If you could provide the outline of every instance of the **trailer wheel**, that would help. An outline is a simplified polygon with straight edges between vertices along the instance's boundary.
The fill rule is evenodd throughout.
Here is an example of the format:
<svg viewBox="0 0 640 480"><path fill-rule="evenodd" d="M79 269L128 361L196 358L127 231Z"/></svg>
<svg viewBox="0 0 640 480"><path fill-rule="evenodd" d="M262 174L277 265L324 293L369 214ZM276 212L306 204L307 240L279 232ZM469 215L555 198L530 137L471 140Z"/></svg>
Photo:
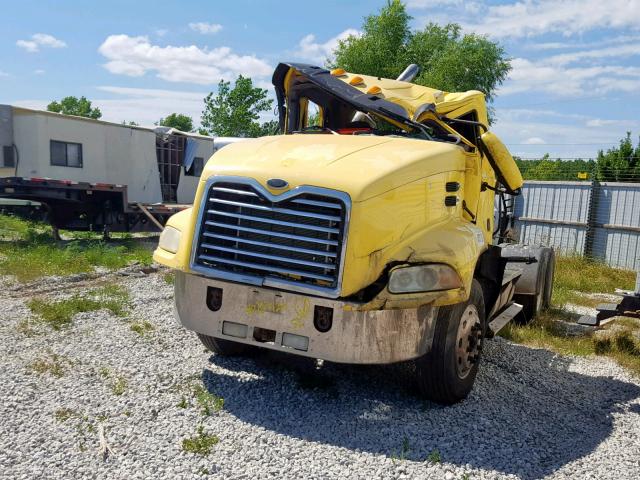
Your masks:
<svg viewBox="0 0 640 480"><path fill-rule="evenodd" d="M415 372L419 391L424 397L440 404L451 405L467 397L473 386L478 369L486 326L484 302L481 285L474 279L469 300L456 305L439 308L431 351L415 361Z"/></svg>
<svg viewBox="0 0 640 480"><path fill-rule="evenodd" d="M246 354L251 352L252 348L250 345L246 345L241 343L218 338L198 333L196 334L205 347L212 352L218 355L225 356L237 356Z"/></svg>
<svg viewBox="0 0 640 480"><path fill-rule="evenodd" d="M523 310L515 319L516 323L524 324L528 323L534 319L538 314L550 306L553 286L555 266L555 255L553 249L545 247L540 249L536 256L538 260L536 264L532 264L527 268L535 268L535 277L534 294L518 294L514 295L514 301L523 305Z"/></svg>

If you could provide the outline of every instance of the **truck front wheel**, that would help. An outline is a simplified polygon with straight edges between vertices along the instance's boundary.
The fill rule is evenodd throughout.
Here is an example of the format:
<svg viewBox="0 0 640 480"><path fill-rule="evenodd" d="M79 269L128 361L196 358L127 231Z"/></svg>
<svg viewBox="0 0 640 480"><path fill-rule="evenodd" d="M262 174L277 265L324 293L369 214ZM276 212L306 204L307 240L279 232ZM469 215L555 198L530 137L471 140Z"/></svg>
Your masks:
<svg viewBox="0 0 640 480"><path fill-rule="evenodd" d="M252 347L244 344L214 337L198 333L198 337L204 346L213 353L223 356L237 356L246 354L250 352Z"/></svg>
<svg viewBox="0 0 640 480"><path fill-rule="evenodd" d="M414 361L419 392L425 397L435 402L448 405L453 404L467 397L473 386L478 368L486 326L484 302L481 285L473 279L470 297L467 302L439 308L431 351Z"/></svg>

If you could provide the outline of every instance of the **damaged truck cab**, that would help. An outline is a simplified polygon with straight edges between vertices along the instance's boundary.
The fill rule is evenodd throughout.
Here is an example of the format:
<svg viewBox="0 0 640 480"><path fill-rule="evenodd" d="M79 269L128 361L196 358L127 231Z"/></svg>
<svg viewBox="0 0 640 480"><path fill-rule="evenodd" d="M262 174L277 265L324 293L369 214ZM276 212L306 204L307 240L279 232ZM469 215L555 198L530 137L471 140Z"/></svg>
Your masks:
<svg viewBox="0 0 640 480"><path fill-rule="evenodd" d="M509 221L504 196L518 194L523 180L508 150L488 128L486 104L482 92L447 93L400 80L383 79L301 64L279 64L273 76L282 135L240 141L214 154L203 171L193 207L170 217L153 259L176 270L175 301L179 323L196 332L206 346L218 354L241 354L257 346L340 363L376 364L414 361L418 387L426 398L448 404L465 398L473 386L484 341L516 315L530 318L549 301L553 270L552 251L503 244Z"/></svg>

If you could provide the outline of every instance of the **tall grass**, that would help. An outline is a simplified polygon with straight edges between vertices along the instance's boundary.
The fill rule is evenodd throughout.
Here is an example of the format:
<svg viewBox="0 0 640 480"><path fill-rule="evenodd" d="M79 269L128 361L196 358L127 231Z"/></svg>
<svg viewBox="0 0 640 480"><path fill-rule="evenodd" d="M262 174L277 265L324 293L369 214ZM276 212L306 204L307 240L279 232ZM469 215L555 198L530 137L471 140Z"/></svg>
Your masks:
<svg viewBox="0 0 640 480"><path fill-rule="evenodd" d="M629 289L634 289L636 273L632 271L611 267L600 261L579 256L562 256L557 257L552 300L553 304L559 307L569 303L593 307L601 301L590 299L585 295L579 293L614 293L616 288Z"/></svg>
<svg viewBox="0 0 640 480"><path fill-rule="evenodd" d="M0 215L0 275L14 275L18 281L24 282L51 275L65 276L77 273L90 272L96 267L115 269L121 268L135 261L147 265L151 263L151 251L127 236L106 242L97 234L82 232L69 232L71 239L55 243L50 227L42 223L22 220L12 216Z"/></svg>
<svg viewBox="0 0 640 480"><path fill-rule="evenodd" d="M509 324L498 334L512 341L531 346L549 349L565 355L600 355L610 357L640 376L640 342L637 337L640 332L640 321L622 318L604 328L611 328L614 324L616 329L597 336L589 330L581 334L570 333L565 322L574 323L578 316L562 309L567 303L589 306L593 306L600 301L583 294L596 293L614 293L616 288L633 289L635 282L635 272L610 267L603 263L581 257L557 257L552 301L553 307L542 313L528 325Z"/></svg>

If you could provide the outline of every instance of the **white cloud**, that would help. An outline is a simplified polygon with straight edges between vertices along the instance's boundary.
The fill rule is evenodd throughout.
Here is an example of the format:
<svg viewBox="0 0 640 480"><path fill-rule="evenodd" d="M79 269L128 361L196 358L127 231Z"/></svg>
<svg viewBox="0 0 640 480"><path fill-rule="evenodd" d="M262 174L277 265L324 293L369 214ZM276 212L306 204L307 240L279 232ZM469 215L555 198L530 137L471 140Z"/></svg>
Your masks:
<svg viewBox="0 0 640 480"><path fill-rule="evenodd" d="M640 127L640 121L632 119L599 118L592 116L562 112L546 109L523 109L497 108L497 121L493 129L507 145L512 154L527 157L539 157L548 152L553 158L560 157L573 158L577 157L586 158L594 158L599 149L606 149L618 144L619 140L626 130L637 131Z"/></svg>
<svg viewBox="0 0 640 480"><path fill-rule="evenodd" d="M564 58L554 57L537 61L520 58L513 59L511 63L513 68L509 75L509 79L498 91L498 95L507 95L533 91L547 92L555 96L563 96L600 95L614 91L630 92L636 88L640 79L640 67L634 67L615 65L606 65L568 66L564 64L569 61L568 57L573 53ZM588 57L588 53L583 52L583 58Z"/></svg>
<svg viewBox="0 0 640 480"><path fill-rule="evenodd" d="M134 121L142 125L151 125L155 122L173 112L182 113L192 117L197 125L204 105L203 100L209 92L201 91L179 91L163 89L150 89L109 86L99 86L97 90L109 94L109 98L97 98L91 102L102 110L104 120L118 122L125 121Z"/></svg>
<svg viewBox="0 0 640 480"><path fill-rule="evenodd" d="M214 34L220 31L224 27L220 24L218 24L203 22L194 22L189 24L189 28L202 34Z"/></svg>
<svg viewBox="0 0 640 480"><path fill-rule="evenodd" d="M42 33L37 33L32 35L30 40L19 40L15 43L18 47L22 48L28 52L33 53L38 52L41 47L50 48L63 48L68 45L63 41L58 39L51 35Z"/></svg>
<svg viewBox="0 0 640 480"><path fill-rule="evenodd" d="M524 47L529 50L536 50L540 51L549 50L566 50L575 49L598 48L610 45L615 45L640 41L640 36L636 35L620 35L614 37L606 38L592 42L545 42L537 43L527 42Z"/></svg>
<svg viewBox="0 0 640 480"><path fill-rule="evenodd" d="M15 43L18 47L22 48L28 52L33 53L38 52L39 50L38 44L33 41L19 40Z"/></svg>
<svg viewBox="0 0 640 480"><path fill-rule="evenodd" d="M45 72L45 70L43 69L35 69L33 73L37 75L43 75Z"/></svg>
<svg viewBox="0 0 640 480"><path fill-rule="evenodd" d="M345 39L350 36L360 36L361 32L355 29L350 28L323 43L317 42L314 34L308 34L299 41L298 50L293 54L297 57L319 65L323 65L327 59L331 59L333 55L333 51L337 48L339 41Z"/></svg>
<svg viewBox="0 0 640 480"><path fill-rule="evenodd" d="M640 26L637 21L640 16L640 0L610 0L606 2L599 0L567 0L560 2L556 0L526 0L508 4L485 6L481 22L471 22L466 25L469 30L490 35L494 37L529 37L554 32L560 33L566 36L570 36L598 28L625 28L638 29Z"/></svg>
<svg viewBox="0 0 640 480"><path fill-rule="evenodd" d="M154 33L156 33L154 34L159 37L163 37L170 31L167 29L156 29Z"/></svg>
<svg viewBox="0 0 640 480"><path fill-rule="evenodd" d="M8 77L9 75L9 74L1 70L0 71L0 77Z"/></svg>
<svg viewBox="0 0 640 480"><path fill-rule="evenodd" d="M240 74L256 77L263 77L272 74L272 67L264 60L251 55L237 55L229 47L220 47L212 49L202 49L194 45L181 47L169 46L163 47L152 44L146 36L133 37L122 34L108 36L99 48L99 52L109 60L104 66L110 73L137 77L142 76L151 71L155 72L159 78L173 82L183 82L207 85L216 83L221 79L231 79Z"/></svg>

